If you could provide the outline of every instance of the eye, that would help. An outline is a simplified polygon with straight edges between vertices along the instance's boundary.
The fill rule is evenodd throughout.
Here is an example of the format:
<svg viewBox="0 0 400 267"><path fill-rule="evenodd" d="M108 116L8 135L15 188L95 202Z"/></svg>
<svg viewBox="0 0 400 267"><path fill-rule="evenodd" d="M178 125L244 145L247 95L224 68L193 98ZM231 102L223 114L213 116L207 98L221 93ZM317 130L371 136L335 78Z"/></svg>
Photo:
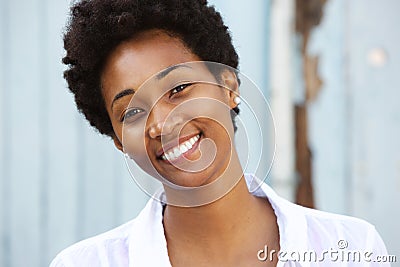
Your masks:
<svg viewBox="0 0 400 267"><path fill-rule="evenodd" d="M170 90L170 97L181 92L185 89L193 84L194 83L184 83L186 84L182 84L177 86Z"/></svg>
<svg viewBox="0 0 400 267"><path fill-rule="evenodd" d="M138 116L136 115L144 111L143 109L137 108L127 108L123 113L120 119L121 122L125 122L123 121L130 119L136 119L134 118Z"/></svg>

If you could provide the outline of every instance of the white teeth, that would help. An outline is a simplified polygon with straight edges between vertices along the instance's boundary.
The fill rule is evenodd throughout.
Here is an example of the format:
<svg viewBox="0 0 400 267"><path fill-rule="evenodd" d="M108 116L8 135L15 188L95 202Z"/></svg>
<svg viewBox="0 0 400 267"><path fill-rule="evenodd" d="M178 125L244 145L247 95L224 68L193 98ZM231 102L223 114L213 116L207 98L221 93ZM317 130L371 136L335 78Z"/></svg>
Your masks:
<svg viewBox="0 0 400 267"><path fill-rule="evenodd" d="M179 148L179 149L182 154L188 151L189 150L186 146L185 144L181 144Z"/></svg>
<svg viewBox="0 0 400 267"><path fill-rule="evenodd" d="M175 159L182 155L184 153L185 153L192 148L194 143L195 143L199 140L200 136L201 135L197 135L186 141L180 145L174 148L169 150L169 151L165 153L160 157L164 160L166 160L170 161Z"/></svg>
<svg viewBox="0 0 400 267"><path fill-rule="evenodd" d="M180 150L178 149L180 148L174 148L174 155L176 158L180 156L181 154Z"/></svg>
<svg viewBox="0 0 400 267"><path fill-rule="evenodd" d="M184 144L188 149L188 150L192 148L194 146L188 141L187 140Z"/></svg>
<svg viewBox="0 0 400 267"><path fill-rule="evenodd" d="M189 142L192 146L197 140L196 140L193 138L192 137L189 141Z"/></svg>

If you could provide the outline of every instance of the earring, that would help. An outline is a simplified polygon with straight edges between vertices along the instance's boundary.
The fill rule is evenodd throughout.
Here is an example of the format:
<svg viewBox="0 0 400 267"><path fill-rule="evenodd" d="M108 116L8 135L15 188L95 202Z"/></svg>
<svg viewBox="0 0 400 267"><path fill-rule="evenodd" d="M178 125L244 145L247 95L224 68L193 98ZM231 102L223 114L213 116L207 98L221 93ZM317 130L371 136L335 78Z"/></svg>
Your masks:
<svg viewBox="0 0 400 267"><path fill-rule="evenodd" d="M235 96L233 100L235 104L239 105L241 102L241 101L240 97L236 96L236 98Z"/></svg>

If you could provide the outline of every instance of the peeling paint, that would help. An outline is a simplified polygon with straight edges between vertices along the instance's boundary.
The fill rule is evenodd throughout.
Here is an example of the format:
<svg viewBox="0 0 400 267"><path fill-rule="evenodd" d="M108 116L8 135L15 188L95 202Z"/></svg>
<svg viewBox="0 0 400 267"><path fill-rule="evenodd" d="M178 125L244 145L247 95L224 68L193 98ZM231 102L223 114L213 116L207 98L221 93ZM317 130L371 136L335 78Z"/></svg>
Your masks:
<svg viewBox="0 0 400 267"><path fill-rule="evenodd" d="M302 43L300 49L303 61L302 67L304 79L305 93L304 102L295 106L296 144L296 169L298 176L298 182L296 194L296 203L309 207L314 207L314 202L312 182L311 162L312 153L308 143L307 120L307 104L317 98L323 83L318 72L319 60L319 56L312 56L307 54L307 47L311 31L315 27L320 24L323 14L323 8L327 0L296 0L296 30L298 34L302 36Z"/></svg>

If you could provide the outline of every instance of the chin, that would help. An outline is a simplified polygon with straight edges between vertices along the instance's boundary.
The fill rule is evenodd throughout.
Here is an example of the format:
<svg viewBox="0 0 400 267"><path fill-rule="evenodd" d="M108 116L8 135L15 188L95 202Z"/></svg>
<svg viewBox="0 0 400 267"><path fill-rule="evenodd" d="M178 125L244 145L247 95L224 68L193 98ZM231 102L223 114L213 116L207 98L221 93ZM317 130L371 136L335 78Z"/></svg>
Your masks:
<svg viewBox="0 0 400 267"><path fill-rule="evenodd" d="M170 173L164 175L164 174L160 173L164 178L165 179L171 183L177 186L188 187L199 187L207 184L211 182L209 174L201 173L193 173L181 171L178 171L174 174Z"/></svg>

